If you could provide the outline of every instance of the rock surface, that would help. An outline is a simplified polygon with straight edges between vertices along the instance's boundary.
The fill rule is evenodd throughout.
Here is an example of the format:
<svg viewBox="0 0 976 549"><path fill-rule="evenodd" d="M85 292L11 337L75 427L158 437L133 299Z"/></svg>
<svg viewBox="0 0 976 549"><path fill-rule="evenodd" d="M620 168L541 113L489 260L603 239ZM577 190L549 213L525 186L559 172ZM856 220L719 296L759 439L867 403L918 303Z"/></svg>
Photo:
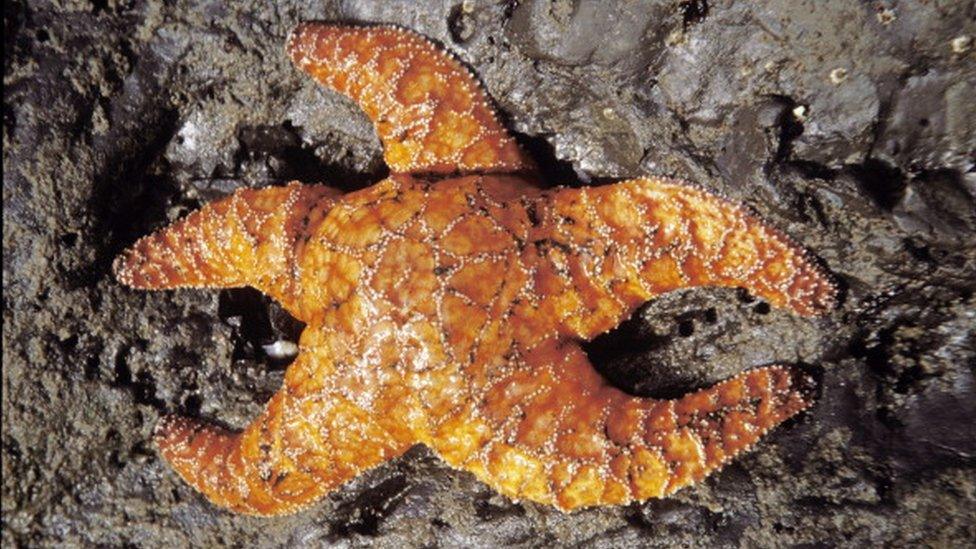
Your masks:
<svg viewBox="0 0 976 549"><path fill-rule="evenodd" d="M958 544L976 538L976 103L976 7L965 1L889 0L867 3L832 0L745 2L693 0L500 2L478 1L409 2L235 3L193 0L162 4L133 0L12 3L4 11L4 139L2 531L3 545L208 545L475 546L515 545L668 546ZM813 410L770 435L757 449L702 484L669 499L563 515L547 507L505 500L464 473L449 470L421 446L351 483L307 512L277 519L242 518L211 507L161 462L148 441L160 413L176 410L242 427L280 383L283 365L274 342L294 340L301 326L253 291L141 293L123 289L108 274L112 257L139 236L234 188L300 180L357 189L386 174L372 127L356 107L293 71L281 48L294 23L310 19L399 23L437 40L470 65L554 182L584 184L647 173L685 177L747 203L817 253L845 284L845 302L830 318L797 319L733 291L693 290L651 302L622 327L590 344L589 352L608 379L637 394L667 396L773 360L810 364L820 373L822 395Z"/></svg>

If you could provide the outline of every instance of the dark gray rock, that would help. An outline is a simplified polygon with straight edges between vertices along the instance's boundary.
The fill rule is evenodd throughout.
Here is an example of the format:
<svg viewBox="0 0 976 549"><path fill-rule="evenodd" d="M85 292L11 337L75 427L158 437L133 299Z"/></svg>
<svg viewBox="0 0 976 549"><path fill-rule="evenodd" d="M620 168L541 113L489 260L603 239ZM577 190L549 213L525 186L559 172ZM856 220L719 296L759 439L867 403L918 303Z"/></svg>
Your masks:
<svg viewBox="0 0 976 549"><path fill-rule="evenodd" d="M567 66L602 65L623 65L629 70L639 70L647 66L665 49L664 37L680 26L681 20L672 3L656 0L637 2L603 2L592 0L565 1L524 3L515 8L510 25L512 36L524 54L533 59L544 60Z"/></svg>
<svg viewBox="0 0 976 549"><path fill-rule="evenodd" d="M876 156L904 170L915 172L951 168L960 172L970 172L976 165L976 145L973 129L976 125L976 81L971 73L960 75L959 71L941 72L931 71L924 74L910 77L894 99L890 115L884 128L880 133L876 147Z"/></svg>
<svg viewBox="0 0 976 549"><path fill-rule="evenodd" d="M176 3L122 2L12 2L4 11L3 199L2 540L4 546L65 545L618 546L961 545L976 538L976 445L974 377L976 370L976 175L973 171L976 10L971 2L906 0L867 3L838 0L588 2L373 1L233 3L192 0ZM283 54L284 38L297 21L312 19L391 22L416 30L449 48L476 73L553 182L580 184L647 173L685 177L744 202L813 250L839 278L846 294L840 308L824 319L797 319L731 290L692 290L660 298L588 348L602 374L637 394L665 396L717 381L745 368L776 361L805 364L820 380L820 400L811 411L774 432L751 453L711 478L666 500L564 515L544 506L510 501L419 448L362 476L300 515L270 519L245 518L216 509L180 481L148 443L159 415L175 410L236 426L246 425L281 382L282 360L264 350L273 341L294 339L301 326L253 291L141 293L122 289L108 275L112 257L138 237L237 187L276 184L295 179L357 189L386 175L374 130L355 106L298 74Z"/></svg>

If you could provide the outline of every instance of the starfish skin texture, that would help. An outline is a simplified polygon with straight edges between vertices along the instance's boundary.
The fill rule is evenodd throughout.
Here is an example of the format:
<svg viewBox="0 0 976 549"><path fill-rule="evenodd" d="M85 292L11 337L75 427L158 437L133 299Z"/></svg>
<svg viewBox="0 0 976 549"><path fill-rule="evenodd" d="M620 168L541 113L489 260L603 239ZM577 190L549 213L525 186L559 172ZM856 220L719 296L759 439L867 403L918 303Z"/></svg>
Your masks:
<svg viewBox="0 0 976 549"><path fill-rule="evenodd" d="M809 317L835 307L837 290L830 277L804 249L742 207L680 181L649 177L590 188L542 188L534 165L499 122L478 82L460 63L422 37L403 29L308 23L295 28L287 47L296 65L323 84L354 99L375 122L392 175L369 188L347 194L324 186L300 184L238 191L141 240L115 260L114 271L120 283L142 289L254 287L273 297L307 326L299 340L299 354L261 416L239 433L186 417L166 416L154 435L161 454L185 481L218 505L247 514L274 515L299 511L365 470L400 455L415 444L426 444L451 466L468 471L504 495L569 509L659 498L704 478L754 444L770 429L812 405L813 381L798 368L776 365L748 371L717 385L670 401L630 396L609 384L594 370L580 344L618 325L646 301L675 289L705 286L742 287L775 305Z"/></svg>

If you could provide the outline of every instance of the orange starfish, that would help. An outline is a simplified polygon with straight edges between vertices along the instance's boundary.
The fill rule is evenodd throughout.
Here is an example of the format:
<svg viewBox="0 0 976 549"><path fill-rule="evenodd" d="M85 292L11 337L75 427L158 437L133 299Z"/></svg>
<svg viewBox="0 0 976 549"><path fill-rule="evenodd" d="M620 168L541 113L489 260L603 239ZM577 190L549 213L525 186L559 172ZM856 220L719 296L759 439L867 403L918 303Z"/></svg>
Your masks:
<svg viewBox="0 0 976 549"><path fill-rule="evenodd" d="M348 480L422 442L452 466L469 471L503 494L569 509L662 497L707 476L757 441L767 431L810 405L810 380L798 370L777 365L750 371L718 385L671 401L632 397L608 384L593 368L579 344L614 327L645 301L674 289L701 286L741 286L774 304L807 316L834 306L836 287L803 249L741 207L686 184L659 178L641 178L602 187L540 189L535 167L500 124L475 78L458 62L421 37L402 29L309 24L297 27L287 47L297 66L356 101L375 122L392 175L370 188L344 195L330 187L299 185L239 191L140 241L115 261L115 275L124 285L146 289L253 286L274 297L307 326L300 339L300 353L262 415L240 433L186 418L169 416L160 423L155 438L162 454L188 483L217 504L248 514L271 515L300 510Z"/></svg>

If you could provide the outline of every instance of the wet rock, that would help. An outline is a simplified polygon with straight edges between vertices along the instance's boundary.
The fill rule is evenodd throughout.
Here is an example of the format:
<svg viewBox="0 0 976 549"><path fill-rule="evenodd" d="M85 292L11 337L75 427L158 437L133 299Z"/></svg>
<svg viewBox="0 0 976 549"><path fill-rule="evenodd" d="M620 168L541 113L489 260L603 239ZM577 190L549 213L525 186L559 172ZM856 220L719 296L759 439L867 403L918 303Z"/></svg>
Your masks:
<svg viewBox="0 0 976 549"><path fill-rule="evenodd" d="M712 289L674 292L652 301L621 326L585 345L588 355L604 376L630 393L657 398L675 398L690 389L706 387L752 367L786 361L791 362L799 355L812 362L819 362L822 349L830 346L829 336L815 326L779 311L743 292L729 289ZM756 343L772 330L791 334L790 340L762 345Z"/></svg>
<svg viewBox="0 0 976 549"><path fill-rule="evenodd" d="M916 172L927 170L950 168L962 172L972 171L976 157L976 135L973 130L976 125L976 103L972 100L976 92L976 69L964 70L960 68L950 72L931 72L909 78L894 100L894 104L886 125L879 135L875 155L904 170Z"/></svg>
<svg viewBox="0 0 976 549"><path fill-rule="evenodd" d="M201 109L188 115L165 151L168 161L184 171L198 174L206 178L218 178L226 175L238 151L237 130L232 112L237 111L238 107L231 107L231 113L219 105L214 105L209 109Z"/></svg>
<svg viewBox="0 0 976 549"><path fill-rule="evenodd" d="M950 171L928 173L925 177L916 178L906 185L902 196L893 209L895 222L902 230L920 240L942 247L957 248L966 246L965 240L976 227L976 199L963 184L959 175Z"/></svg>
<svg viewBox="0 0 976 549"><path fill-rule="evenodd" d="M965 2L908 0L862 3L837 0L587 2L365 1L245 5L203 1L180 4L136 2L13 2L4 12L4 348L2 416L2 545L311 545L378 546L593 545L778 546L798 544L958 546L976 537L970 511L976 506L973 362L976 280L973 12ZM746 203L809 248L837 275L845 296L839 309L821 320L794 318L734 290L693 290L660 298L587 348L601 372L620 387L638 394L668 396L768 362L805 363L821 380L817 405L706 482L665 500L563 515L546 506L509 501L420 447L352 482L301 514L266 521L216 509L185 485L158 457L149 439L159 416L176 410L240 428L256 415L281 382L286 358L264 348L295 339L301 327L268 300L246 292L134 292L119 287L108 274L112 258L137 238L214 197L241 187L279 184L293 178L356 189L386 175L374 130L354 105L297 74L281 49L295 22L310 19L395 23L417 30L449 48L475 72L552 183L584 184L648 173L682 176Z"/></svg>
<svg viewBox="0 0 976 549"><path fill-rule="evenodd" d="M865 160L873 139L873 127L876 122L880 108L879 92L874 81L866 75L860 74L851 75L844 68L828 76L836 89L830 90L822 89L810 101L802 135L793 141L792 151L796 158L836 168L845 164L858 164Z"/></svg>
<svg viewBox="0 0 976 549"><path fill-rule="evenodd" d="M660 1L626 2L602 2L590 0L524 3L515 8L510 25L513 40L529 58L548 60L561 65L574 66L595 64L610 65L624 62L629 66L639 69L649 64L664 47L664 37L681 23L673 3Z"/></svg>
<svg viewBox="0 0 976 549"><path fill-rule="evenodd" d="M913 60L913 55L888 38L888 32L870 8L842 2L812 5L807 10L792 3L772 2L756 5L710 3L710 12L701 22L674 39L674 46L669 49L658 80L668 106L695 124L711 125L728 123L728 116L739 107L769 96L785 97L805 108L804 132L792 143L796 158L832 167L864 161L870 151L882 103L895 85L898 77ZM723 59L721 66L714 66L713 59Z"/></svg>
<svg viewBox="0 0 976 549"><path fill-rule="evenodd" d="M791 119L795 116L794 112L798 107L790 102L774 99L769 100L743 108L738 111L729 125L715 160L715 164L728 188L741 189L754 188L765 180L765 169L768 164L785 151L782 141L789 138L785 119Z"/></svg>

